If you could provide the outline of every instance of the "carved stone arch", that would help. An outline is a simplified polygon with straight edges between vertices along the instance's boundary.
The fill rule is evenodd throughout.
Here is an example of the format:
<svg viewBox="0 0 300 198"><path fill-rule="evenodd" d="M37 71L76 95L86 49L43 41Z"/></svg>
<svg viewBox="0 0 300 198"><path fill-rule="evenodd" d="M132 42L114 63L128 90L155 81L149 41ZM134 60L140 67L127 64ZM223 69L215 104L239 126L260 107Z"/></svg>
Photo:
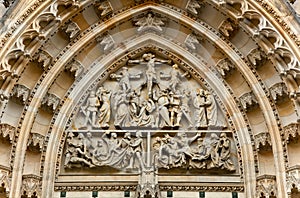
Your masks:
<svg viewBox="0 0 300 198"><path fill-rule="evenodd" d="M0 55L5 64L1 64L0 77L2 86L0 92L1 108L9 111L12 100L8 95L16 83L23 84L13 79L17 74L23 76L23 65L32 58L28 56L35 54L41 42L34 46L18 44L20 49L26 48L26 50L14 51L15 45L22 40L23 32L29 32L33 30L50 40L56 32L58 27L61 23L60 16L63 22L73 19L81 13L78 11L94 4L101 14L99 23L92 24L91 26L101 26L101 22L108 23L100 29L88 28L82 31L76 40L71 42L53 58L53 64L41 74L41 78L31 87L28 102L20 112L20 121L13 124L16 129L15 137L17 141L13 142L12 147L12 191L11 196L18 195L26 164L27 150L25 154L28 141L32 140L33 134L31 130L34 125L41 103L52 105L53 109L49 117L49 128L45 137L45 141L33 142L33 146L38 144L42 152L40 173L46 177L60 164L48 159L57 159L59 148L47 157L45 153L49 149L55 147L56 141L65 139L65 133L71 124L67 117L72 118L73 108L86 98L79 96L80 89L77 87L90 88L81 80L86 79L84 75L91 74L95 65L100 66L95 62L94 66L85 62L81 65L65 65L77 59L77 55L86 49L84 45L89 46L89 42L104 32L111 33L109 28L114 26L109 19L113 16L116 22L121 22L120 16L128 15L123 20L131 19L131 11L138 14L150 8L172 20L177 21L191 28L196 34L205 32L203 45L192 39L191 43L197 44L198 49L204 47L207 41L223 50L222 57L230 60L236 69L236 76L241 75L249 85L249 90L237 94L231 90L231 84L227 84L226 79L221 79L209 63L201 62L201 58L196 50L186 58L192 61L191 67L198 68L196 76L207 75L211 85L215 84L220 86L212 86L210 90L225 88L226 96L217 99L225 102L223 108L229 111L228 117L233 126L238 126L238 130L234 133L240 141L236 142L243 153L240 164L250 159L246 172L242 171L242 175L246 175L246 192L253 190L256 174L262 174L254 169L258 159L253 140L252 132L259 132L252 121L247 120L248 112L237 105L244 93L250 93L252 100L256 102L259 110L263 112L261 116L267 124L262 132L269 131L268 143L273 145L270 153L274 154L276 170L272 174L276 175L276 185L279 196L285 197L285 187L286 167L293 163L287 157L287 147L283 139L282 123L287 124L285 113L270 97L274 99L283 92L272 86L275 82L266 85L260 72L271 70L273 65L277 66L274 71L285 75L278 77L276 83L283 79L286 83L290 93L284 93L290 95L294 104L290 104L284 108L299 112L299 74L299 52L298 47L299 41L294 33L297 29L296 20L286 23L293 16L283 17L276 6L272 7L274 1L258 0L247 1L228 0L220 1L212 0L206 2L219 12L226 18L235 19L239 26L239 31L244 31L249 23L249 32L245 31L251 41L251 35L264 35L261 40L258 36L253 45L262 47L271 60L267 68L253 68L245 57L245 49L234 42L234 36L225 39L208 24L200 22L202 11L196 1L186 1L195 3L194 16L188 15L185 10L189 7L168 4L172 1L133 1L119 11L112 1L96 1L88 0L84 1L66 0L44 2L44 0L31 2L32 7L17 14L12 11L12 16L16 16L11 25L4 27L9 29L3 38L1 34L1 46ZM65 69L75 72L75 83L67 88L67 93L58 96L51 93L51 84L56 82L58 76L63 73ZM108 40L103 39L100 44L104 48L105 54L98 60L100 64L106 58L112 60L105 65L113 64L112 56L119 50L126 50L127 43L119 43L112 33ZM244 187L239 188L224 186L215 187L189 186L161 186L160 190L189 191L218 191L222 190L242 192ZM185 46L176 39L172 43L166 36L165 40L156 35L146 35L150 42L159 41L164 41L163 45L174 47L177 51L169 50L176 54L187 54ZM104 190L111 189L120 191L128 189L135 190L135 186L126 186L118 187L106 186L99 188L93 186L87 190ZM46 25L46 33L43 35L39 21L49 21L52 25L56 20L59 24L48 30ZM45 13L52 13L47 17L37 18L36 25L30 24L45 7ZM53 186L43 183L47 192L53 192ZM268 32L275 33L275 40L268 36ZM46 66L48 62L42 56L41 60ZM16 5L20 6L26 0L20 0ZM59 190L66 190L67 187L54 187ZM78 73L83 67L83 76ZM132 46L132 50L143 46ZM58 9L59 5L63 7L64 11ZM218 91L216 95L222 95L222 91ZM251 19L253 24L243 18ZM7 114L2 111L1 118ZM185 37L188 31L181 35ZM142 44L147 45L147 40ZM264 41L269 44L264 46ZM284 7L281 11L287 11ZM30 53L26 53L29 48ZM83 189L75 188L79 191ZM22 64L18 65L19 60ZM252 196L254 193L246 196Z"/></svg>
<svg viewBox="0 0 300 198"><path fill-rule="evenodd" d="M92 84L93 80L95 81L100 76L107 78L109 74L104 70L106 67L111 73L111 69L107 68L112 63L111 61L115 59L116 53L114 53L115 57L108 56L102 59L99 63L102 67L92 67L86 72L81 76L83 76L75 87L73 87L72 91L68 97L70 98L72 102L66 103L62 106L54 125L59 125L55 127L55 131L52 131L49 140L47 149L56 150L62 151L61 148L51 146L60 138L61 146L63 145L64 139L62 139L66 137L65 131L68 130L64 127L69 127L68 121L66 119L64 122L58 123L57 122L61 116L65 116L67 112L71 116L72 109L76 107L76 101L83 100L78 96L84 96L80 89L84 86L87 91ZM211 84L213 90L219 90L215 92L225 104L226 108L230 109L236 113L233 114L241 114L236 107L234 100L230 94L231 93L224 94L224 90L227 88L222 89L221 90L219 86L223 83L217 79L212 72L204 72L208 69L205 65L199 64L199 60L191 54L184 59L191 65L194 65L195 72L197 72L192 75L199 76L203 76L209 81L208 84ZM147 42L153 45L163 46L166 48L172 49L177 54L181 54L184 50L184 49L165 39L154 34L147 34L138 39L132 39L130 47L125 49L134 49L138 46L148 46ZM232 114L232 119L231 117L234 126L237 126L236 130L236 134L238 137L238 139L245 139L245 128L238 128L242 125L246 126L245 121L239 118ZM59 160L56 152L51 152L54 153L50 156L46 156L45 161L45 165L43 174L49 174L49 171L53 172L49 175L53 175L55 170L51 168L47 162L55 160ZM53 184L48 180L43 180L43 189L47 189L44 193L51 193ZM245 173L249 171L251 172L254 171L254 163L251 169L245 170L244 169ZM252 179L244 176L245 180L249 181ZM245 160L250 156L241 156ZM246 193L251 193L250 186ZM117 50L120 55L126 51L121 52ZM104 75L98 73L100 72L104 72ZM255 188L254 184L251 188ZM250 153L251 148L248 148ZM116 67L112 69L115 71ZM95 87L98 83L93 85ZM250 146L251 144L249 141L248 143ZM242 150L247 148L241 148ZM47 153L49 151L43 151ZM201 74L196 74L199 72ZM192 71L192 68L189 70ZM82 97L85 98L86 96Z"/></svg>

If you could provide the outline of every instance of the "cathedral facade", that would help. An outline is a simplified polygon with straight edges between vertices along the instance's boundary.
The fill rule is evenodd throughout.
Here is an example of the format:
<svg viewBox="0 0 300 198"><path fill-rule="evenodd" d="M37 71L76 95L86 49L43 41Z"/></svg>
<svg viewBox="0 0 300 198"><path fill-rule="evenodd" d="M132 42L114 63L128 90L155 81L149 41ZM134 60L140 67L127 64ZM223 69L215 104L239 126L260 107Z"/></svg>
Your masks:
<svg viewBox="0 0 300 198"><path fill-rule="evenodd" d="M53 0L3 0L0 7L0 150L0 198L90 198L100 197L113 198L129 197L134 198L295 198L300 197L300 49L300 1L271 0Z"/></svg>

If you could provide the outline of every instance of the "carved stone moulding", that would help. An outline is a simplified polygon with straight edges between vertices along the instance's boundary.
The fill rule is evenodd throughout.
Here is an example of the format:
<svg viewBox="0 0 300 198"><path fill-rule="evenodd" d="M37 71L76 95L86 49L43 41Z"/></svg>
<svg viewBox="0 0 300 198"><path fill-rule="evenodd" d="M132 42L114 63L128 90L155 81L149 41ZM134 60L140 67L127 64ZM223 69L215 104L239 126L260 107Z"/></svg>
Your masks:
<svg viewBox="0 0 300 198"><path fill-rule="evenodd" d="M300 192L300 165L294 165L296 166L289 167L287 170L287 190L288 194L291 194L293 191Z"/></svg>
<svg viewBox="0 0 300 198"><path fill-rule="evenodd" d="M161 184L160 187L160 191L195 191L200 192L198 191L211 192L244 192L244 186L240 185L233 186L231 185L225 186L227 185L223 185L217 186L219 185L211 186L195 186L177 185L167 185Z"/></svg>
<svg viewBox="0 0 300 198"><path fill-rule="evenodd" d="M277 176L271 175L261 175L263 176L258 176L256 180L257 183L256 190L257 197L268 197L273 196L277 197L276 177Z"/></svg>
<svg viewBox="0 0 300 198"><path fill-rule="evenodd" d="M292 123L288 125L283 128L283 135L282 133L283 138L286 142L287 143L293 142L293 141L297 142L298 140L298 138L300 134L300 130L299 123Z"/></svg>
<svg viewBox="0 0 300 198"><path fill-rule="evenodd" d="M259 133L255 135L254 134L256 149L259 151L268 151L272 150L272 145L270 135L268 132L262 132L260 133Z"/></svg>
<svg viewBox="0 0 300 198"><path fill-rule="evenodd" d="M30 174L28 175L23 175L22 190L22 195L25 196L32 197L36 198L41 197L41 178L42 177Z"/></svg>
<svg viewBox="0 0 300 198"><path fill-rule="evenodd" d="M58 183L56 183L54 189L56 191L136 191L137 185L99 185L89 185L83 186L79 185L73 186L75 185L66 185Z"/></svg>

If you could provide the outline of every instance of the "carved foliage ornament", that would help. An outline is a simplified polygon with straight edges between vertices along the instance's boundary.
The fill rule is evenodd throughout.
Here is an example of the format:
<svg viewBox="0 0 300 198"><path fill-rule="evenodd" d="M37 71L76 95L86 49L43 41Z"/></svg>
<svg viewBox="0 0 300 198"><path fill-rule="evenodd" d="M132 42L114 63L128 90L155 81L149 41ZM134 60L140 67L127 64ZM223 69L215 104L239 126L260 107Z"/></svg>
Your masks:
<svg viewBox="0 0 300 198"><path fill-rule="evenodd" d="M276 196L277 194L276 181L276 177L272 175L264 175L257 178L257 185L256 189L257 197L263 197Z"/></svg>
<svg viewBox="0 0 300 198"><path fill-rule="evenodd" d="M300 135L300 128L298 123L292 123L284 127L283 132L283 136L284 140L288 143L294 138L296 138L296 136Z"/></svg>
<svg viewBox="0 0 300 198"><path fill-rule="evenodd" d="M255 141L256 148L258 151L262 148L260 147L269 146L271 147L272 143L271 142L270 134L267 132L262 132L258 134L257 133L254 137L256 138L254 139Z"/></svg>
<svg viewBox="0 0 300 198"><path fill-rule="evenodd" d="M77 60L73 60L65 66L65 69L70 71L70 72L74 74L74 75L76 79L79 75L80 76L84 69L83 65Z"/></svg>
<svg viewBox="0 0 300 198"><path fill-rule="evenodd" d="M252 92L250 92L243 94L240 98L240 102L243 108L244 109L246 110L255 105L259 103L258 102L255 96Z"/></svg>
<svg viewBox="0 0 300 198"><path fill-rule="evenodd" d="M40 183L41 177L34 175L23 175L23 182L22 189L23 195L27 195L29 197L34 197L36 198L41 196L41 188Z"/></svg>
<svg viewBox="0 0 300 198"><path fill-rule="evenodd" d="M44 143L44 136L40 134L36 133L30 133L30 136L28 140L27 146L31 146L32 145L34 147L38 147L40 151L41 150L42 150Z"/></svg>
<svg viewBox="0 0 300 198"><path fill-rule="evenodd" d="M287 96L288 94L287 88L285 84L286 83L281 82L279 83L277 83L270 87L270 92L272 97L276 102L280 96L281 97L285 95Z"/></svg>
<svg viewBox="0 0 300 198"><path fill-rule="evenodd" d="M24 85L18 84L16 84L13 89L13 93L12 91L13 96L14 96L20 99L23 104L26 102L30 94L30 89Z"/></svg>
<svg viewBox="0 0 300 198"><path fill-rule="evenodd" d="M226 75L230 70L234 68L234 65L233 64L229 59L225 58L226 59L222 59L217 62L216 67L217 70L224 78Z"/></svg>
<svg viewBox="0 0 300 198"><path fill-rule="evenodd" d="M55 111L58 106L60 102L60 98L54 94L48 93L47 93L43 99L42 101L42 105L46 105L45 106L50 108L53 111Z"/></svg>
<svg viewBox="0 0 300 198"><path fill-rule="evenodd" d="M8 137L11 143L12 141L13 143L13 141L15 137L16 132L16 128L8 124L2 123L0 125L0 133L4 138Z"/></svg>

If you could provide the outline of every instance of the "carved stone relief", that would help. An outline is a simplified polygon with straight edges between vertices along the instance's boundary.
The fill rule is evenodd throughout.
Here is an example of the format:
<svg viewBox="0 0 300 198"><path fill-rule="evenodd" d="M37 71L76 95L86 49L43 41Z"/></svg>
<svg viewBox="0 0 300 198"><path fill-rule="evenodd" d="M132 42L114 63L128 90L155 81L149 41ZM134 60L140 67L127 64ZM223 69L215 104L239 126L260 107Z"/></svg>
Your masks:
<svg viewBox="0 0 300 198"><path fill-rule="evenodd" d="M16 128L8 124L2 123L0 125L0 134L1 134L3 138L8 138L10 142L13 142L14 138L15 138Z"/></svg>
<svg viewBox="0 0 300 198"><path fill-rule="evenodd" d="M60 102L60 98L54 94L48 93L47 93L43 99L42 101L42 105L43 105L47 108L45 109L49 109L51 111L55 111L57 107Z"/></svg>
<svg viewBox="0 0 300 198"><path fill-rule="evenodd" d="M141 58L135 59L130 59L127 64L115 72L110 74L110 78L107 81L90 91L84 105L81 106L75 123L75 127L81 129L95 129L99 128L110 129L125 129L143 127L141 128L164 129L223 129L227 127L225 117L219 107L212 93L197 85L196 81L190 78L189 72L181 70L179 65L175 64L170 60L166 60L156 57L152 52L142 54ZM53 109L58 105L54 103Z"/></svg>
<svg viewBox="0 0 300 198"><path fill-rule="evenodd" d="M68 133L67 136L65 150L64 169L68 170L74 168L79 168L83 167L87 168L110 167L122 171L139 171L144 174L151 174L155 180L155 169L163 169L166 171L173 168L178 168L188 170L217 170L229 173L235 172L236 168L234 156L233 145L231 144L232 138L228 137L226 132L205 133L197 132L179 132L175 133L171 131L162 135L158 135L152 131L145 132L128 130L124 131L114 131L109 130L105 131L81 132L73 131ZM146 145L152 145L149 149ZM151 183L155 183L153 180Z"/></svg>
<svg viewBox="0 0 300 198"><path fill-rule="evenodd" d="M0 165L0 188L1 190L0 195L6 195L8 197L9 192L10 188L10 183L11 181L9 175L10 175L10 171L5 167L1 167Z"/></svg>
<svg viewBox="0 0 300 198"><path fill-rule="evenodd" d="M300 192L300 166L298 165L294 165L296 166L290 167L287 171L287 191L289 194L294 190L295 192L295 190L299 192Z"/></svg>
<svg viewBox="0 0 300 198"><path fill-rule="evenodd" d="M19 99L20 99L21 103L24 104L27 100L29 96L30 92L30 89L24 85L18 84L17 83L13 89L12 95Z"/></svg>

